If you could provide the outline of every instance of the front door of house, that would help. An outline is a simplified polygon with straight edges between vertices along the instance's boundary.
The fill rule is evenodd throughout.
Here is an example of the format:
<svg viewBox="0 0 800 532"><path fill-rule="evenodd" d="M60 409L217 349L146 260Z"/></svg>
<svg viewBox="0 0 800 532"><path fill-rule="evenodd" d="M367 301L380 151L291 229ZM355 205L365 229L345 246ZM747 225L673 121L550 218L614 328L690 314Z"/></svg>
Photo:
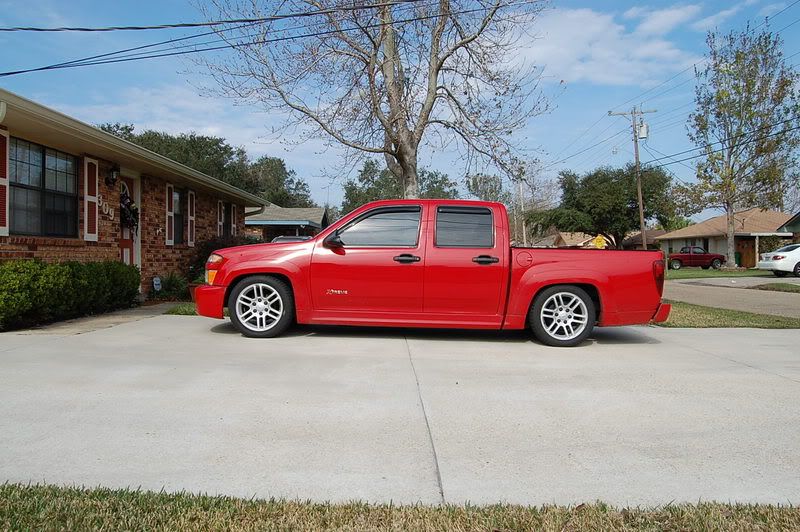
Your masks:
<svg viewBox="0 0 800 532"><path fill-rule="evenodd" d="M130 265L134 264L134 244L135 234L133 230L124 223L124 219L122 215L118 216L121 230L119 242L120 254L120 260L124 263ZM120 180L120 203L123 204L126 198L134 199L134 182L131 178L122 177Z"/></svg>

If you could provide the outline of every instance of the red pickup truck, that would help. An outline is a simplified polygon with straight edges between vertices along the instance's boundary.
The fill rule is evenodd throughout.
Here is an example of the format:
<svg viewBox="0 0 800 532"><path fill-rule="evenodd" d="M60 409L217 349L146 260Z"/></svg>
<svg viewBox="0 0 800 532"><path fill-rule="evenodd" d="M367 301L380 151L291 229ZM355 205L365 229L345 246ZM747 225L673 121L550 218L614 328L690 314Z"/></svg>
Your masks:
<svg viewBox="0 0 800 532"><path fill-rule="evenodd" d="M275 337L294 323L480 329L523 329L529 326L540 341L551 346L574 346L586 339L595 325L612 326L666 321L671 305L661 303L665 266L661 252L575 249L546 249L511 247L508 214L501 203L458 200L387 200L365 204L307 241L259 244L222 249L212 253L206 264L206 285L197 288L195 295L199 315L222 319L225 306L239 332L250 337Z"/></svg>
<svg viewBox="0 0 800 532"><path fill-rule="evenodd" d="M670 269L678 270L685 266L690 267L696 267L720 269L727 259L724 255L711 253L707 252L704 248L696 246L685 246L677 253L673 253L668 256Z"/></svg>

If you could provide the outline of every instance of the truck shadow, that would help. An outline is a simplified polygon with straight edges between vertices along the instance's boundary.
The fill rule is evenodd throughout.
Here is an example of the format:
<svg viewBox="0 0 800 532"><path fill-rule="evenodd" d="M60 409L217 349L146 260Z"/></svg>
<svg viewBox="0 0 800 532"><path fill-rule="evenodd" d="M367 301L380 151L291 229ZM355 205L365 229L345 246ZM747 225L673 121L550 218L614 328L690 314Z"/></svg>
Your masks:
<svg viewBox="0 0 800 532"><path fill-rule="evenodd" d="M539 344L528 330L487 331L483 330L448 329L393 328L375 327L319 325L295 325L282 335L283 338L301 338L310 336L328 338L375 338L398 339L404 338L431 341L464 341L483 342L528 343ZM615 327L613 328L595 328L589 339L578 347L584 347L595 344L600 345L660 344L659 340L646 334L647 327ZM226 321L211 328L213 333L236 335L240 334L231 323Z"/></svg>

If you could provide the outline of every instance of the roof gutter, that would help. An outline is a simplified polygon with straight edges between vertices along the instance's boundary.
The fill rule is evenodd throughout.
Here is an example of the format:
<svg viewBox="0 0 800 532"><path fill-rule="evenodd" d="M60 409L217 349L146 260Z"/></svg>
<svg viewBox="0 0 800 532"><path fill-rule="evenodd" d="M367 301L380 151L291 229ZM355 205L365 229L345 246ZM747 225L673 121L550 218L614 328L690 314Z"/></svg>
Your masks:
<svg viewBox="0 0 800 532"><path fill-rule="evenodd" d="M254 205L259 205L263 210L269 202L264 199L173 160L106 132L54 110L21 97L13 93L0 89L0 123L2 123L9 108L18 110L33 116L40 121L53 124L59 126L74 136L95 144L115 149L130 156L145 160L170 172L184 176L210 189L245 200Z"/></svg>

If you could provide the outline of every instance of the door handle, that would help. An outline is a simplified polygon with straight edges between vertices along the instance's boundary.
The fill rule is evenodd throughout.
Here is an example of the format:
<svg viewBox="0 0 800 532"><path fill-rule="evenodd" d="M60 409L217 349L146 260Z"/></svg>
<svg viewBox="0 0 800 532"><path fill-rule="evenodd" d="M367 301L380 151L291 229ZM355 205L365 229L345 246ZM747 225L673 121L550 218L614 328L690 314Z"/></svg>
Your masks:
<svg viewBox="0 0 800 532"><path fill-rule="evenodd" d="M393 256L393 260L400 263L413 263L421 261L421 257L410 254L402 254L394 257Z"/></svg>
<svg viewBox="0 0 800 532"><path fill-rule="evenodd" d="M479 264L490 264L497 263L501 260L499 258L487 255L480 255L471 259L472 261Z"/></svg>

